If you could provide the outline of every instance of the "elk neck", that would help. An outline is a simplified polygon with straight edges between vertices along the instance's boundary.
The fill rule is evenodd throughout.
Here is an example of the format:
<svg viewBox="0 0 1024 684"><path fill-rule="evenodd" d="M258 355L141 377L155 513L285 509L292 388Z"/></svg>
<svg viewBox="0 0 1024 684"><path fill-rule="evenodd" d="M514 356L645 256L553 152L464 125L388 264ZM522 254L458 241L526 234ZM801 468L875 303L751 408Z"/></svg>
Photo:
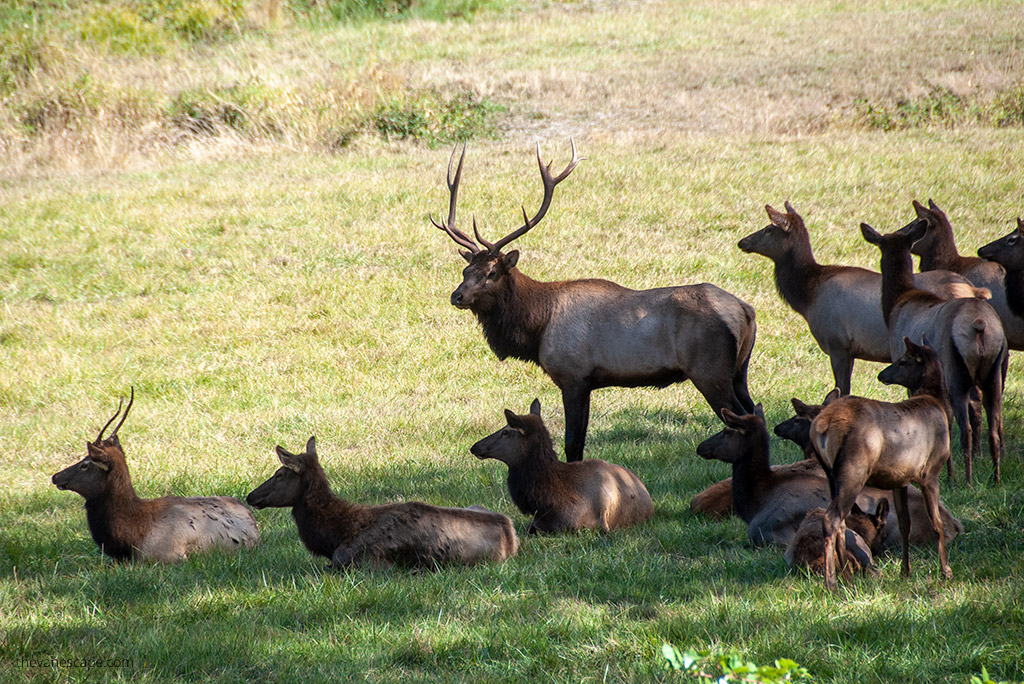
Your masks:
<svg viewBox="0 0 1024 684"><path fill-rule="evenodd" d="M818 287L827 269L815 261L808 234L805 229L793 227L793 230L801 230L800 234L795 236L784 256L774 262L775 283L780 296L798 313L804 316L812 304Z"/></svg>
<svg viewBox="0 0 1024 684"><path fill-rule="evenodd" d="M133 487L127 466L122 457L113 459L110 471L107 476L107 487L103 494L86 500L85 505L88 524L92 538L106 555L119 560L127 560L133 557L134 549L139 547L152 527L156 509L160 508L160 500L144 500L139 497Z"/></svg>
<svg viewBox="0 0 1024 684"><path fill-rule="evenodd" d="M769 457L769 438L767 432L749 441L749 451L732 463L732 481L733 507L737 515L746 522L750 521L755 513L762 507L765 494L773 485L776 477L770 466Z"/></svg>
<svg viewBox="0 0 1024 684"><path fill-rule="evenodd" d="M914 283L912 258L908 249L887 249L882 251L881 262L882 282L881 301L885 322L889 327L892 314L897 305L901 304L904 296L910 293L918 293L925 294L924 291L917 290Z"/></svg>
<svg viewBox="0 0 1024 684"><path fill-rule="evenodd" d="M292 508L292 514L297 526L300 540L312 554L331 558L338 546L354 537L356 528L353 516L360 508L344 500L333 492L321 466L317 463L307 468L302 474L302 480L304 487L303 496Z"/></svg>
<svg viewBox="0 0 1024 684"><path fill-rule="evenodd" d="M528 442L524 446L524 458L519 463L509 466L507 484L511 498L518 508L525 514L543 513L552 508L552 503L563 504L566 498L575 496L564 487L563 477L570 473L565 472L570 466L559 461L549 434L545 428L529 435Z"/></svg>
<svg viewBox="0 0 1024 684"><path fill-rule="evenodd" d="M947 221L930 221L931 243L926 253L920 255L919 270L922 272L936 270L947 270L959 272L962 258L958 253L951 227Z"/></svg>
<svg viewBox="0 0 1024 684"><path fill-rule="evenodd" d="M510 357L539 364L539 353L542 336L550 318L559 284L535 281L513 267L506 279L506 283L495 305L489 311L474 311L483 328L484 335L493 352L502 360Z"/></svg>

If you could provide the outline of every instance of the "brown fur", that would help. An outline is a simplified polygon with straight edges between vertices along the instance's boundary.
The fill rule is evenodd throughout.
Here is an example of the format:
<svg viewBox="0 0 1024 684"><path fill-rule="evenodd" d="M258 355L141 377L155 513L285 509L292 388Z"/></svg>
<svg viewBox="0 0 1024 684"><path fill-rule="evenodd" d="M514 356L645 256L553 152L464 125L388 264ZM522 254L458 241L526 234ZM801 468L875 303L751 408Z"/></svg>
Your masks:
<svg viewBox="0 0 1024 684"><path fill-rule="evenodd" d="M985 300L964 298L947 301L913 286L910 248L925 231L926 222L919 220L897 231L882 236L866 224L860 225L864 239L880 248L883 279L881 305L890 330L890 353L894 361L903 353L902 339L921 340L925 335L938 353L952 413L960 432L960 441L965 460L965 478L969 484L972 479L972 452L981 450L979 403L983 404L988 418L989 442L993 465L993 479L999 483L999 458L1003 439L1002 396L1008 364L1008 347L1000 319L994 310ZM953 469L951 460L947 468L952 479Z"/></svg>
<svg viewBox="0 0 1024 684"><path fill-rule="evenodd" d="M247 502L254 507L291 507L301 541L311 553L328 558L335 567L367 565L376 569L396 566L432 568L437 564L470 564L487 561L504 562L518 551L518 539L509 517L479 507L463 508L438 507L418 502L396 503L368 506L348 502L333 493L317 457L315 438L310 438L303 453L293 454L278 446L276 452L283 465L274 475L248 495Z"/></svg>
<svg viewBox="0 0 1024 684"><path fill-rule="evenodd" d="M260 538L252 513L238 499L231 497L191 497L167 496L155 499L141 499L134 490L124 455L115 435L103 441L102 433L96 443L87 443L88 455L81 461L53 475L52 481L59 489L76 491L84 497L90 534L103 553L118 560L141 559L168 563L184 559L190 554L216 548L235 550L256 545Z"/></svg>
<svg viewBox="0 0 1024 684"><path fill-rule="evenodd" d="M518 251L501 252L503 246L534 226L547 209L555 184L575 167L577 156L557 179L551 179L548 167L541 162L541 172L545 182L545 197L538 215L492 246L475 233L484 248L454 227L456 197L462 161L453 181L449 165L450 211L447 225L435 224L466 250L460 252L468 264L463 271L463 281L451 294L451 305L474 312L488 343L500 360L510 357L538 364L561 391L565 416L565 449L567 461L582 460L590 413L591 391L607 386L630 387L649 386L662 387L689 379L716 413L725 408L747 413L754 407L747 386L747 370L756 335L755 311L750 305L711 283L636 291L600 278L540 283L517 270Z"/></svg>
<svg viewBox="0 0 1024 684"><path fill-rule="evenodd" d="M844 394L849 394L854 359L890 362L888 333L879 303L882 280L880 274L858 267L817 264L812 251L809 235L802 219L787 201L785 214L765 205L770 221L769 225L743 238L737 245L745 252L760 254L773 260L776 285L782 299L806 320L811 333L818 345L829 357L836 387ZM945 297L961 296L965 285L970 285L963 276L946 271L918 275L917 286Z"/></svg>
<svg viewBox="0 0 1024 684"><path fill-rule="evenodd" d="M951 577L945 546L944 525L939 513L938 474L949 456L949 433L946 415L946 394L941 366L934 350L905 341L907 352L879 374L879 379L888 384L898 383L907 387L912 396L903 402L892 403L857 397L843 397L823 409L811 422L810 438L823 463L831 469L834 489L825 517L825 582L828 587L836 587L836 567L834 549L842 561L844 544L839 543L845 530L844 522L863 487L869 485L892 490L902 539L904 576L910 574L909 551L910 520L907 502L907 486L912 483L921 488L932 525L938 536L940 567L944 576Z"/></svg>
<svg viewBox="0 0 1024 684"><path fill-rule="evenodd" d="M1011 338L1011 331L1015 334L1017 329L1024 326L1024 220L1017 218L1017 228L1005 236L981 247L978 251L980 257L1002 267L1005 272L1004 282L1008 307L1013 316L1011 322L1004 321L1004 327L1007 333L1008 342L1013 349L1022 349L1016 345L1017 340Z"/></svg>
<svg viewBox="0 0 1024 684"><path fill-rule="evenodd" d="M506 409L507 426L474 444L470 451L480 459L494 458L508 465L508 487L512 500L523 513L534 516L528 531L550 533L572 530L593 529L604 532L637 524L649 518L653 511L653 503L644 485L632 470L594 458L564 464L555 455L550 436L540 416L540 403L535 398L529 414L519 416Z"/></svg>
<svg viewBox="0 0 1024 684"><path fill-rule="evenodd" d="M889 507L887 499L883 499L875 513L868 515L855 505L846 519L847 528L845 541L847 566L840 569L841 574L848 576L854 573L876 573L873 557L881 551L885 535L883 531L888 518ZM815 573L824 574L825 568L824 550L825 546L824 527L825 509L819 507L808 512L786 550L784 556L789 568L804 567Z"/></svg>

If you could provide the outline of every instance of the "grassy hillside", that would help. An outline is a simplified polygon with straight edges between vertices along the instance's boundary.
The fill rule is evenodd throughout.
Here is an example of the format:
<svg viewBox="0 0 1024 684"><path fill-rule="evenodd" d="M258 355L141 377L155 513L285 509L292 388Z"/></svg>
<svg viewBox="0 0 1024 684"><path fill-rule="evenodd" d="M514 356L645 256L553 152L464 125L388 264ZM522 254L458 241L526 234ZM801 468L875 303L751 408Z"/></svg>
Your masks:
<svg viewBox="0 0 1024 684"><path fill-rule="evenodd" d="M564 429L559 394L539 368L494 359L471 315L447 304L463 265L454 244L427 221L448 207L443 177L452 137L472 136L459 203L462 227L474 213L485 236L504 235L541 196L532 143L559 166L568 159L570 134L587 160L561 185L545 222L519 241L521 270L540 280L600 276L637 288L709 280L755 305L759 327L749 382L771 425L789 416L789 397L817 400L831 388L827 359L774 290L769 261L739 252L736 241L767 223L763 206L791 201L807 222L819 261L877 267L878 251L859 238L861 220L888 231L912 218L911 200L933 198L951 217L963 254L1009 231L1024 210L1024 133L1015 104L1023 81L1021 3L747 3L595 2L473 6L453 14L401 7L381 18L330 13L331 3L191 3L236 19L223 35L188 38L148 4L52 2L12 4L0 12L8 79L0 117L0 423L11 450L0 471L0 677L3 681L397 679L460 681L686 680L662 667L661 645L739 652L758 663L791 657L821 681L967 681L984 667L996 679L1024 679L1022 398L1024 367L1013 353L1007 386L1003 486L991 486L987 458L975 463L976 487L942 484L943 499L966 529L949 547L954 579L942 581L934 551L913 551L914 577L900 578L898 556L883 557L881 580L857 580L830 596L817 579L787 572L779 549L752 550L739 520L712 522L689 513L689 498L729 471L695 456L696 445L721 425L690 385L595 392L587 456L628 465L645 481L655 501L656 518L632 531L526 539L518 556L502 566L427 572L327 571L302 548L286 511L257 512L264 543L250 554L201 556L171 567L111 564L91 543L78 495L54 490L49 475L78 459L131 385L137 401L121 435L140 495L245 494L275 470L274 444L297 451L312 433L334 488L359 502L421 500L440 505L483 504L512 516L521 535L528 523L507 498L501 464L476 461L467 448L539 397L553 435ZM131 11L162 48L120 50L80 28L96 13ZM402 137L373 118L391 103L428 123ZM875 382L879 364L860 363L854 391L889 400L901 395ZM101 667L50 667L52 657L111 658ZM23 36L37 61L11 61L12 36ZM466 130L441 126L445 106L471 120ZM221 108L180 114L189 94ZM775 463L799 458L792 446L773 441Z"/></svg>

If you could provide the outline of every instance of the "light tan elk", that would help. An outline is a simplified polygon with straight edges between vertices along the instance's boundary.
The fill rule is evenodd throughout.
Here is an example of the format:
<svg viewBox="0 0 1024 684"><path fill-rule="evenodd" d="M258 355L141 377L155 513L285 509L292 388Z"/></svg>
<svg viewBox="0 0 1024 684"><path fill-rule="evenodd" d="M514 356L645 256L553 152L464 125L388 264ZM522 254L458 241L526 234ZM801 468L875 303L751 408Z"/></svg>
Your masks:
<svg viewBox="0 0 1024 684"><path fill-rule="evenodd" d="M290 507L302 542L312 554L328 558L334 567L367 566L378 569L396 566L428 568L445 564L472 564L488 561L502 562L516 554L519 541L509 517L476 506L469 508L440 507L418 502L407 502L368 506L348 502L334 494L317 457L315 437L310 437L303 453L293 454L278 446L275 451L282 464L275 474L248 495L247 502L256 508L275 507Z"/></svg>
<svg viewBox="0 0 1024 684"><path fill-rule="evenodd" d="M547 533L592 529L604 532L637 524L649 518L653 511L653 503L642 481L629 469L597 459L588 459L567 463L558 460L548 431L541 417L539 400L534 399L528 414L522 416L505 409L506 426L474 444L469 451L480 459L494 458L508 465L507 485L512 500L523 513L534 516L528 531Z"/></svg>
<svg viewBox="0 0 1024 684"><path fill-rule="evenodd" d="M453 177L454 150L447 174L450 202L447 223L430 220L465 250L459 252L467 262L461 283L450 296L453 306L472 311L482 326L486 341L500 360L510 357L538 364L561 390L565 416L565 453L568 461L582 460L590 410L591 390L611 386L629 387L646 386L662 387L689 379L716 413L725 407L744 414L754 407L747 388L747 369L756 334L755 313L751 306L716 286L702 284L637 291L600 279L542 282L531 279L516 268L519 252L501 250L535 226L546 215L556 185L569 175L580 160L573 143L571 161L557 177L541 159L539 144L537 152L544 192L540 208L531 219L524 214L524 224L496 242L485 241L474 226L475 241L455 227L456 205L465 147Z"/></svg>
<svg viewBox="0 0 1024 684"><path fill-rule="evenodd" d="M216 548L231 550L254 546L260 539L251 511L234 497L191 497L167 496L155 499L142 499L136 494L117 434L133 404L134 390L119 423L106 439L102 435L120 413L123 402L94 442L87 443L87 456L79 462L53 475L52 481L58 489L75 491L84 497L88 525L92 537L103 553L117 560L141 559L168 563L184 559L190 554Z"/></svg>
<svg viewBox="0 0 1024 684"><path fill-rule="evenodd" d="M891 355L894 361L903 353L902 339L920 340L926 334L939 356L953 416L958 426L965 460L965 479L969 485L972 480L972 457L976 446L980 451L980 435L976 435L981 419L972 420L972 394L980 391L987 419L994 480L998 483L1000 451L1003 438L1002 397L1008 362L1008 350L1000 319L988 302L979 298L944 299L914 287L910 246L924 234L926 222L918 220L897 231L882 236L867 224L860 225L865 240L880 247L883 280L881 304L890 332ZM951 461L948 467L951 478L953 470Z"/></svg>
<svg viewBox="0 0 1024 684"><path fill-rule="evenodd" d="M859 267L817 264L813 254L808 232L803 221L787 201L785 214L765 205L771 223L742 239L737 244L742 251L766 256L773 261L776 287L783 300L806 320L811 333L818 345L829 357L836 387L845 395L850 393L854 359L882 362L891 362L888 330L879 303L882 279L880 274ZM966 278L949 272L934 271L916 276L916 286L945 296L975 296Z"/></svg>
<svg viewBox="0 0 1024 684"><path fill-rule="evenodd" d="M946 553L944 526L939 507L939 474L943 465L950 457L946 391L942 368L937 354L932 348L905 340L906 352L895 362L879 373L879 380L886 384L899 384L908 388L911 397L901 402L893 403L852 396L842 397L821 410L811 423L810 437L816 451L831 470L835 488L824 518L825 551L825 584L830 588L836 587L836 564L844 561L844 522L861 490L867 485L892 490L902 542L902 575L910 575L909 542L911 522L908 504L908 484L914 484L921 489L932 526L936 531L941 572L947 578L952 576Z"/></svg>
<svg viewBox="0 0 1024 684"><path fill-rule="evenodd" d="M1019 309L1015 311L1009 300L1008 291L1010 284L1006 279L1006 272L1000 262L983 258L960 255L956 245L952 227L945 213L930 199L926 208L915 200L913 205L918 218L926 221L925 234L912 245L911 253L920 257L920 271L925 272L936 270L946 270L962 274L975 286L988 289L991 293L990 303L1000 318L1010 349L1024 349L1024 320Z"/></svg>
<svg viewBox="0 0 1024 684"><path fill-rule="evenodd" d="M1005 269L1005 290L1007 305L1015 320L1010 329L1024 325L1024 222L1018 217L1017 228L1004 237L987 244L978 250L979 257L991 261ZM1017 348L1010 342L1011 348Z"/></svg>

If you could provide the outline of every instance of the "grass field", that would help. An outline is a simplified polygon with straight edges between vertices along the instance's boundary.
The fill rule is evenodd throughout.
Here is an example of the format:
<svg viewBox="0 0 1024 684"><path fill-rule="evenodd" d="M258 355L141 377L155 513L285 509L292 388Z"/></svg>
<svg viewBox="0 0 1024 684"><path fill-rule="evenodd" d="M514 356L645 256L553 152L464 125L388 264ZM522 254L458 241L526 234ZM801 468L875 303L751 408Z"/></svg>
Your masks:
<svg viewBox="0 0 1024 684"><path fill-rule="evenodd" d="M767 223L763 206L791 201L807 222L819 261L877 267L878 251L859 238L861 220L885 232L911 220L911 200L932 198L951 216L963 254L1009 231L1024 211L1024 128L1012 118L1024 81L1024 7L1019 2L789 3L578 2L487 6L455 19L432 15L336 24L289 18L218 41L193 43L165 37L161 51L128 54L79 38L80 4L53 1L54 20L31 29L49 62L11 80L0 126L0 425L10 451L0 467L0 681L211 680L674 681L687 676L664 669L660 646L738 652L760 664L791 657L820 681L968 681L984 667L997 680L1024 680L1024 365L1014 352L1006 391L1003 485L990 485L987 457L975 463L976 487L942 484L943 499L966 529L949 547L954 579L942 580L935 551L913 550L914 577L901 579L898 556L883 557L881 580L858 579L830 595L816 578L787 573L780 549L752 550L740 520L712 522L689 513L690 497L729 471L695 456L695 446L721 426L691 385L595 392L586 456L628 465L645 481L656 504L655 518L635 530L526 539L506 565L424 572L326 571L301 545L287 511L257 511L264 542L249 554L199 556L174 566L115 565L90 540L79 496L53 488L49 475L77 460L131 385L137 402L120 435L140 495L244 495L275 470L274 444L295 451L312 435L335 490L359 502L419 500L441 505L483 504L512 516L521 535L528 521L507 498L503 465L475 460L468 447L539 397L558 447L564 424L559 394L538 368L492 356L471 314L448 305L464 262L426 216L446 211L447 128L427 126L404 140L373 123L381 103L468 102L487 104L487 125L474 125L459 202L462 226L475 214L486 237L503 236L540 197L533 141L559 166L568 160L570 134L586 159L561 186L544 223L519 241L521 271L541 280L601 276L635 288L710 281L755 305L759 330L750 372L751 391L773 425L789 416L789 397L817 400L831 388L831 372L803 323L776 295L768 260L739 252L736 241ZM202 136L177 134L170 102L187 90L223 96L255 74L275 125L244 127L219 118ZM39 101L64 102L63 128L28 129L24 114ZM880 365L860 363L853 391L888 400L901 395L874 380ZM50 98L88 72L94 100ZM52 658L114 659L103 666L51 668ZM773 462L797 460L796 449L775 440ZM146 108L116 109L125 96L146 93ZM341 146L329 119L348 111Z"/></svg>

